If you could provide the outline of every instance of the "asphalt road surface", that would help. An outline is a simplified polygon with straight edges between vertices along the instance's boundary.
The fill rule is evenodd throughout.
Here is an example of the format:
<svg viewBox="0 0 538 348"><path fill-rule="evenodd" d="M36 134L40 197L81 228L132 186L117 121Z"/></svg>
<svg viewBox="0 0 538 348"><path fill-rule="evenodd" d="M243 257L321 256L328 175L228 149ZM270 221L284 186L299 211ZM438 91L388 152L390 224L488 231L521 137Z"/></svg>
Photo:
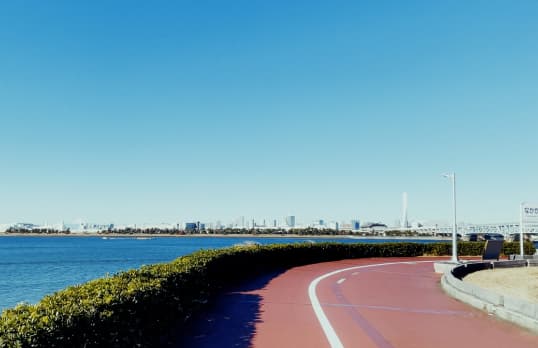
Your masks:
<svg viewBox="0 0 538 348"><path fill-rule="evenodd" d="M266 275L241 285L222 295L214 305L195 319L185 334L177 343L177 347L259 347L276 348L295 347L314 348L318 347L405 348L508 347L519 348L538 347L538 335L509 323L500 320L449 297L440 287L440 276L433 271L433 258L374 258L337 261L297 267L284 272Z"/></svg>

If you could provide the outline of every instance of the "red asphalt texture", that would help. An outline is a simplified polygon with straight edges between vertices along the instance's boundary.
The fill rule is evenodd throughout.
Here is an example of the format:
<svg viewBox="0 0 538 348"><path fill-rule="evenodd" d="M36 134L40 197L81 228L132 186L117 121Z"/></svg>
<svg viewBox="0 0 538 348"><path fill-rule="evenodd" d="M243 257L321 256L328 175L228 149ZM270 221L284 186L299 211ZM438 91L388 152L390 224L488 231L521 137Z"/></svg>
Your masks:
<svg viewBox="0 0 538 348"><path fill-rule="evenodd" d="M446 295L439 284L441 276L433 272L433 262L389 265L345 271L322 280L317 286L316 293L324 311L345 348L355 347L370 348L489 347L538 348L538 335L477 310ZM411 261L427 261L433 258L376 258L339 261L296 267L254 286L244 286L224 295L212 312L205 313L193 329L191 337L178 345L186 347L269 347L273 348L296 347L314 348L331 347L311 306L308 294L309 284L319 276L340 269L363 265Z"/></svg>

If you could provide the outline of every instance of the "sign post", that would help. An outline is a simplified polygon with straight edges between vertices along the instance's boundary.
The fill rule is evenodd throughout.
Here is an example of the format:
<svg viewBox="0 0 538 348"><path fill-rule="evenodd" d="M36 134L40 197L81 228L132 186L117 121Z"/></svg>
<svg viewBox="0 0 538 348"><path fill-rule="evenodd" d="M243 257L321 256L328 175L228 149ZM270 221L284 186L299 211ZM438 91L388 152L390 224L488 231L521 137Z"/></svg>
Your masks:
<svg viewBox="0 0 538 348"><path fill-rule="evenodd" d="M524 233L526 228L538 228L538 204L533 204L525 202L522 202L520 206L520 253L522 257L524 254L524 246L523 248L524 240Z"/></svg>

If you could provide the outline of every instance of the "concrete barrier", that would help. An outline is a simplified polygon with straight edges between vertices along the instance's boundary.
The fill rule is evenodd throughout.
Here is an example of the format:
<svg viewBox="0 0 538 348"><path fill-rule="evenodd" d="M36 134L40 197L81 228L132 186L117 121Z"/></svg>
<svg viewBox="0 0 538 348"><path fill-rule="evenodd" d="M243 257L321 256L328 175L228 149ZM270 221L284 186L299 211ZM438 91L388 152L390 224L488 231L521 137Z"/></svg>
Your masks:
<svg viewBox="0 0 538 348"><path fill-rule="evenodd" d="M538 259L530 259L532 260L527 260L528 266L530 266L533 267L531 266L537 267L538 265Z"/></svg>
<svg viewBox="0 0 538 348"><path fill-rule="evenodd" d="M522 256L518 254L513 254L509 255L509 260L533 260L531 259L537 260L538 258L538 248L536 252L534 255L524 255Z"/></svg>
<svg viewBox="0 0 538 348"><path fill-rule="evenodd" d="M479 287L473 284L462 281L465 276L476 271L492 268L525 267L537 264L528 260L515 260L513 261L505 261L483 262L457 266L450 271L444 273L441 280L442 287L446 293L455 298L474 307L488 312L502 319L509 321L538 333L538 304L529 302L525 300L504 295L485 289Z"/></svg>
<svg viewBox="0 0 538 348"><path fill-rule="evenodd" d="M528 266L528 260L514 260L512 261L496 261L492 262L493 269L494 268L507 268L524 267Z"/></svg>

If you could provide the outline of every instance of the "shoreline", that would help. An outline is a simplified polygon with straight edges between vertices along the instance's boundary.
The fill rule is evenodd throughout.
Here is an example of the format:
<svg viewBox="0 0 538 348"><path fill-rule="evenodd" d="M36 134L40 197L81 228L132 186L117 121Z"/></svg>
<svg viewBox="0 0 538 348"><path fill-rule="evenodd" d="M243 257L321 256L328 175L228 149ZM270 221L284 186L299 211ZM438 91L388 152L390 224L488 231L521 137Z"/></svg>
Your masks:
<svg viewBox="0 0 538 348"><path fill-rule="evenodd" d="M370 236L348 235L309 235L287 234L281 234L277 235L273 234L186 234L182 235L174 234L153 234L139 233L133 234L111 233L104 234L90 233L74 233L66 234L62 233L52 234L24 233L10 233L0 232L0 237L73 237L102 238L106 237L111 238L183 238L187 237L202 238L267 238L282 239L286 238L291 239L295 238L299 239L304 238L333 239L352 239L361 240L365 239L384 240L396 240L400 239L423 240L431 240L448 241L452 238L446 237L420 236Z"/></svg>

